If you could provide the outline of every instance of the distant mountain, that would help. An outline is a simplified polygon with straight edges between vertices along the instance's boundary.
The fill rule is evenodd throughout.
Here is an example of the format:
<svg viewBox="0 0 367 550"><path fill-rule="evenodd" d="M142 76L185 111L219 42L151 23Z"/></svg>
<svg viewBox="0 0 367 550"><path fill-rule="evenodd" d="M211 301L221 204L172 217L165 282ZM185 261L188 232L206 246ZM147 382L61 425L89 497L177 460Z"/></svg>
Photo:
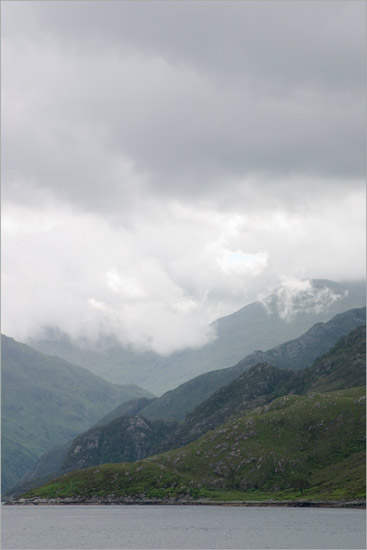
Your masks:
<svg viewBox="0 0 367 550"><path fill-rule="evenodd" d="M47 455L39 461L31 476L15 490L15 495L66 472L107 462L115 462L137 460L132 441L138 441L140 452L143 456L182 447L233 418L270 403L282 395L304 395L311 391L319 391L323 392L346 389L365 385L366 367L366 343L365 326L359 326L346 336L341 338L329 352L315 361L312 366L295 372L288 369L281 369L265 363L255 365L230 383L221 388L189 414L182 426L164 423L153 425L141 416L125 417L114 420L109 424L97 427L78 437L66 449L62 449L62 461L57 453L61 451L56 448L52 463Z"/></svg>
<svg viewBox="0 0 367 550"><path fill-rule="evenodd" d="M366 299L367 287L367 283L366 279L360 279L362 280L348 281L340 281L340 284L355 296L360 296Z"/></svg>
<svg viewBox="0 0 367 550"><path fill-rule="evenodd" d="M282 344L266 352L256 351L243 359L233 367L217 370L203 374L181 385L177 388L168 392L148 405L139 412L149 418L173 418L180 421L184 420L186 415L218 389L235 379L241 374L257 363L268 363L283 368L298 370L311 365L315 359L328 351L340 337L348 334L354 327L366 324L366 308L357 308L337 315L326 323L317 323L304 334L298 338Z"/></svg>
<svg viewBox="0 0 367 550"><path fill-rule="evenodd" d="M311 393L305 396L289 395L277 399L268 405L258 408L221 425L185 447L144 459L135 463L106 464L96 467L71 472L25 494L22 498L65 499L80 502L97 502L103 498L107 502L146 502L205 499L216 500L260 500L265 499L282 500L286 499L351 500L365 497L365 388L358 387L329 393Z"/></svg>
<svg viewBox="0 0 367 550"><path fill-rule="evenodd" d="M57 445L64 443L90 427L103 416L120 404L134 398L151 397L150 393L134 385L118 386L94 375L85 368L79 367L57 357L45 355L2 334L1 341L2 365L2 491L14 485L30 470L41 455Z"/></svg>
<svg viewBox="0 0 367 550"><path fill-rule="evenodd" d="M124 347L115 340L103 341L94 349L89 349L81 342L73 341L66 335L54 329L50 329L43 340L31 340L32 346L43 352L57 355L89 369L96 374L114 383L136 383L158 395L191 379L199 374L234 365L244 357L258 349L266 350L299 336L317 322L326 322L335 315L350 309L365 306L365 298L360 290L360 286L350 285L350 289L329 280L309 280L295 286L285 285L260 300L244 307L232 314L215 321L212 326L217 335L215 340L197 349L186 349L164 357L152 352L139 352L130 347Z"/></svg>

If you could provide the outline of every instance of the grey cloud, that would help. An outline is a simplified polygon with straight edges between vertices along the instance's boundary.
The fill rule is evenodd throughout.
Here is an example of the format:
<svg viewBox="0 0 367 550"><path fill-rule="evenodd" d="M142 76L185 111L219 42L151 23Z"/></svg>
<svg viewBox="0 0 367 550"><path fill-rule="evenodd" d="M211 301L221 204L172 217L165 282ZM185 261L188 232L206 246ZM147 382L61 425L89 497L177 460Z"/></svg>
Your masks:
<svg viewBox="0 0 367 550"><path fill-rule="evenodd" d="M174 205L164 209L159 199L145 212L134 211L134 226L128 228L110 224L101 217L66 208L61 202L47 209L4 204L3 209L3 330L21 340L48 325L57 326L69 334L97 338L99 334L111 331L125 342L133 345L149 347L163 353L189 345L204 343L209 336L206 325L212 320L230 312L255 299L265 288L276 287L284 277L297 279L311 277L342 279L362 277L365 269L365 251L363 192L353 197L331 196L327 203L320 202L316 211L292 214L276 210L236 218L232 215ZM291 295L281 293L279 298L289 305Z"/></svg>
<svg viewBox="0 0 367 550"><path fill-rule="evenodd" d="M325 176L347 181L363 178L365 165L364 136L363 58L363 31L357 18L361 11L356 3L299 3L295 9L291 3L173 3L118 2L108 3L35 3L6 5L3 73L5 78L4 185L23 189L30 184L50 188L65 198L91 208L107 211L117 205L131 207L138 194L158 191L166 195L213 200L224 186L234 194L246 186L245 179L258 173L257 185L266 180L298 174L312 178ZM22 112L21 127L17 126L7 98L15 95L18 101L14 108Z"/></svg>
<svg viewBox="0 0 367 550"><path fill-rule="evenodd" d="M246 78L260 77L261 81L275 81L272 86L281 85L283 81L292 86L302 83L307 87L311 84L342 87L358 87L360 91L364 87L363 72L363 61L364 5L357 1L301 2L276 1L216 2L179 1L173 2L150 1L58 2L27 2L27 7L20 2L12 2L12 7L6 6L5 13L11 20L13 30L30 35L33 40L41 40L47 37L62 42L65 49L71 47L78 51L87 47L93 50L111 47L124 52L135 49L153 52L176 63L186 63L214 73L216 78L236 74Z"/></svg>
<svg viewBox="0 0 367 550"><path fill-rule="evenodd" d="M208 322L256 298L266 288L276 286L284 275L296 278L351 278L364 276L365 72L363 2L232 2L148 1L2 2L2 176L5 225L4 317L11 334L26 335L49 323L77 335L88 325L92 335L111 327L132 344L148 345L161 351L206 341Z"/></svg>

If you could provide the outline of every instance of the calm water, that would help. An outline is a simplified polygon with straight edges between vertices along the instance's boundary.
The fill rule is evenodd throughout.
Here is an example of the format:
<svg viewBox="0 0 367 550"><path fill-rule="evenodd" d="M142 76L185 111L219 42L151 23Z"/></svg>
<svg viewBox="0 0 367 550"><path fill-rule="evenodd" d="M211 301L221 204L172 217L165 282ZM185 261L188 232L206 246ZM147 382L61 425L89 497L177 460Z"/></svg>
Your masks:
<svg viewBox="0 0 367 550"><path fill-rule="evenodd" d="M365 512L361 510L339 509L263 508L257 507L183 506L56 506L42 507L2 506L2 549L91 549L283 549L365 549Z"/></svg>

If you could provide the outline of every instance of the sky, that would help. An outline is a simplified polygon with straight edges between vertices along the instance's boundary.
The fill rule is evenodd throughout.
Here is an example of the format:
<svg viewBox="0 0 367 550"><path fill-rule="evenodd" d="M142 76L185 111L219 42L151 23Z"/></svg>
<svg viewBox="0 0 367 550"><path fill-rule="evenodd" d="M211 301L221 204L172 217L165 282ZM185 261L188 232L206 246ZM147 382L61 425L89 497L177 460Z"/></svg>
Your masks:
<svg viewBox="0 0 367 550"><path fill-rule="evenodd" d="M1 1L2 66L2 332L23 341L42 335L45 327L57 327L73 337L94 340L111 333L124 344L165 354L187 346L200 346L213 336L208 323L236 310L282 284L295 288L301 279L326 278L338 281L365 277L365 60L365 3L361 1L172 1Z"/></svg>

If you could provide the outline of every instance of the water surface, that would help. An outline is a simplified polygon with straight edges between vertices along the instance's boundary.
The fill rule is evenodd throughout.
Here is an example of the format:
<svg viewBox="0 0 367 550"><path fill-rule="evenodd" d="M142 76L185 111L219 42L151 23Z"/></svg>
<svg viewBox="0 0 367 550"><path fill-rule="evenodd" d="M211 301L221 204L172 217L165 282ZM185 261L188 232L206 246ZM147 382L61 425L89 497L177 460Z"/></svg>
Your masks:
<svg viewBox="0 0 367 550"><path fill-rule="evenodd" d="M2 506L2 550L21 549L76 549L110 549L266 549L365 549L365 514L364 510L315 508L191 506L138 506Z"/></svg>

